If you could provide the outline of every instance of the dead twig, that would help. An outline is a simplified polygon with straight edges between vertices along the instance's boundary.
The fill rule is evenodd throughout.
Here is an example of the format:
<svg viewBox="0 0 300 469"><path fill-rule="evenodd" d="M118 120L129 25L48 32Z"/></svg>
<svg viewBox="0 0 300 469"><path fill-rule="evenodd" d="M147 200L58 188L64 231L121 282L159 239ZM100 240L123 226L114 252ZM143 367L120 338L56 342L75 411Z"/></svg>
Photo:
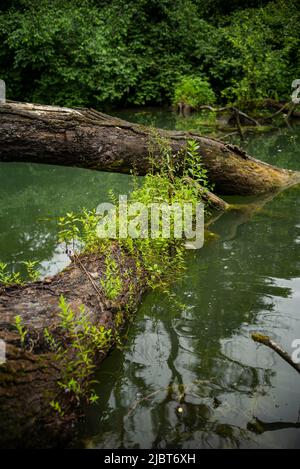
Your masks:
<svg viewBox="0 0 300 469"><path fill-rule="evenodd" d="M77 264L78 264L80 268L87 277L97 294L98 302L100 309L101 313L102 312L104 311L102 301L102 294L100 288L98 288L98 287L94 281L94 280L81 261L78 255L77 255L74 251L72 256Z"/></svg>
<svg viewBox="0 0 300 469"><path fill-rule="evenodd" d="M251 335L252 339L256 342L264 345L270 348L276 352L279 355L288 363L299 373L300 373L300 364L294 362L290 355L279 345L268 336L264 335L260 333L252 333Z"/></svg>
<svg viewBox="0 0 300 469"><path fill-rule="evenodd" d="M226 106L218 108L215 108L211 106L207 105L202 105L197 109L202 110L206 109L216 113L225 111L226 110L233 111L233 112L238 118L242 117L248 120L254 124L254 125L259 126L261 125L258 121L244 112L233 106Z"/></svg>

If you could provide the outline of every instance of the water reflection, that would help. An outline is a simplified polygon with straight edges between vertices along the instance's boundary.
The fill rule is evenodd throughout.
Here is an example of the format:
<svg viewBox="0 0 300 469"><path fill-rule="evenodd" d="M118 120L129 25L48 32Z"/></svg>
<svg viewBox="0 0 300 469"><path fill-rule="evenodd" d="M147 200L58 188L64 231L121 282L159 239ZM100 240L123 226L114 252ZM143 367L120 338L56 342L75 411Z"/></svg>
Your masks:
<svg viewBox="0 0 300 469"><path fill-rule="evenodd" d="M69 262L67 257L57 243L58 228L57 223L59 216L63 216L69 211L79 212L83 207L93 210L100 202L109 201L109 189L114 190L116 194L127 193L130 188L130 176L96 172L81 169L32 164L27 164L0 163L0 261L8 263L12 269L24 272L24 266L22 262L28 260L37 260L40 264L41 275L52 274L60 270Z"/></svg>
<svg viewBox="0 0 300 469"><path fill-rule="evenodd" d="M299 375L270 350L251 341L250 336L253 331L260 331L271 336L291 353L291 342L300 336L300 279L299 248L300 188L291 188L254 212L233 211L220 217L209 227L218 237L199 251L187 253L188 268L185 277L173 287L179 301L175 303L157 293L148 294L140 308L137 320L131 327L128 341L123 352L113 353L99 373L101 400L85 423L82 440L84 445L91 447L161 448L260 447L300 447L299 411L300 407L300 388ZM266 138L256 146L256 152L266 155ZM287 156L291 150L286 139Z"/></svg>

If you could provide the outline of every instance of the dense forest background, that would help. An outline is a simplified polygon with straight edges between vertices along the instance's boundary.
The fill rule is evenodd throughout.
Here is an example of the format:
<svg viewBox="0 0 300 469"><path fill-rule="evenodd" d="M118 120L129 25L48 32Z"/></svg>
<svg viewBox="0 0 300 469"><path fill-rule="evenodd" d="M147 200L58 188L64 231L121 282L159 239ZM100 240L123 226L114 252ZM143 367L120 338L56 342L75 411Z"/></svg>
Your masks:
<svg viewBox="0 0 300 469"><path fill-rule="evenodd" d="M286 99L291 95L291 82L300 76L300 20L298 0L281 0L271 1L255 0L226 2L217 0L0 0L0 77L7 82L7 95L10 99L62 105L117 106L156 104L169 104L182 93L189 94L189 89L199 89L199 101L245 103L256 102L265 98Z"/></svg>

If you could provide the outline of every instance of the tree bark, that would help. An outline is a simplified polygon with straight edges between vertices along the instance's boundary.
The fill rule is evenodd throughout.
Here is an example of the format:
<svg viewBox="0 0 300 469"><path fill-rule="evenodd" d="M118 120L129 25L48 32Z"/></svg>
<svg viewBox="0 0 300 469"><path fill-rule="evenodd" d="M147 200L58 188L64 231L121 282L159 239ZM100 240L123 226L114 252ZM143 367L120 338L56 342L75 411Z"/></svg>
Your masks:
<svg viewBox="0 0 300 469"><path fill-rule="evenodd" d="M50 278L22 286L0 287L0 338L6 342L6 362L0 366L0 448L35 447L53 447L67 444L72 434L72 426L81 414L83 407L60 388L57 383L63 381L66 366L73 359L74 349L68 348L67 332L61 332L58 303L60 295L64 297L76 315L80 315L80 307L83 303L90 322L98 326L102 325L119 333L126 320L126 314L132 313L138 303L145 288L143 274L137 272L135 260L119 248L117 244L112 244L111 255L119 267L122 280L122 291L116 300L110 302L100 290L96 293L92 279L100 286L99 280L105 271L105 255L93 254L74 257L69 267L62 272ZM45 327L49 330L56 340L61 340L63 334L65 352L64 359L58 360L54 351L49 348L44 336ZM22 347L19 333L14 325L16 315L21 315L23 325L27 332L26 342ZM94 364L98 366L110 350L105 350L94 356ZM59 401L65 415L58 414L50 405L50 401ZM130 277L125 274L129 268L132 273ZM114 337L110 347L114 347Z"/></svg>
<svg viewBox="0 0 300 469"><path fill-rule="evenodd" d="M0 162L31 162L75 166L92 169L128 173L134 168L141 176L149 171L149 143L154 136L148 127L127 122L90 109L74 109L10 102L0 106ZM209 179L215 186L216 193L224 194L254 195L264 193L294 184L300 180L299 173L277 168L253 158L236 146L228 144L190 132L156 130L158 134L169 139L170 145L175 155L183 149L188 139L194 138L199 146L199 153L208 172ZM159 160L161 151L154 146L152 156Z"/></svg>

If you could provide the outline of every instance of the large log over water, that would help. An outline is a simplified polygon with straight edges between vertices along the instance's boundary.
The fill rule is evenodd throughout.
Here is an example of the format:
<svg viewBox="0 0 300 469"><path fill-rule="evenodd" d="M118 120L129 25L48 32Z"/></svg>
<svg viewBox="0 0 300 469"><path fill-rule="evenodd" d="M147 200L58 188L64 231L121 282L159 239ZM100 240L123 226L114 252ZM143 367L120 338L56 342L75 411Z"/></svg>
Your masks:
<svg viewBox="0 0 300 469"><path fill-rule="evenodd" d="M141 174L145 174L149 167L149 141L152 132L146 127L121 120L90 109L74 109L10 102L0 106L0 162L32 162L73 166L106 171L127 172L134 168ZM215 186L216 191L222 194L235 194L244 195L259 194L290 185L299 180L299 174L263 163L253 158L237 147L209 138L203 137L193 133L185 132L159 130L158 133L168 138L175 154L185 145L187 138L197 139L199 150L211 181ZM159 150L154 151L154 156L159 157Z"/></svg>

